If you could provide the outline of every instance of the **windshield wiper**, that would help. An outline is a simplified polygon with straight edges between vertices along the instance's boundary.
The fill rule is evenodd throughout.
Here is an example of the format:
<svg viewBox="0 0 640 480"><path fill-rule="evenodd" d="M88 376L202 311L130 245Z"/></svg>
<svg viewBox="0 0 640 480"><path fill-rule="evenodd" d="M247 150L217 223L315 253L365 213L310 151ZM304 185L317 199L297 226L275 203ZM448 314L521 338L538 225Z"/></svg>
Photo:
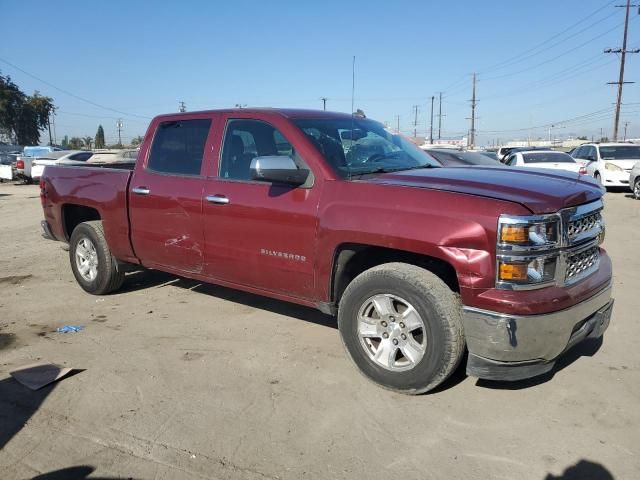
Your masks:
<svg viewBox="0 0 640 480"><path fill-rule="evenodd" d="M433 168L436 166L429 164L414 166L392 167L378 167L374 169L370 170L352 172L354 171L349 171L349 178L353 178L355 176L360 176L372 174L389 173L420 169Z"/></svg>

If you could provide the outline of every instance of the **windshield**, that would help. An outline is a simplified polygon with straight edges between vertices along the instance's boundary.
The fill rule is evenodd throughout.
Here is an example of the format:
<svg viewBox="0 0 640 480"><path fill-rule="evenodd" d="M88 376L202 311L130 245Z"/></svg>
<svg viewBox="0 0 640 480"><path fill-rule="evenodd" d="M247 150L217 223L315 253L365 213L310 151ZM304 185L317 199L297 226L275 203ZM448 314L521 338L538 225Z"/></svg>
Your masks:
<svg viewBox="0 0 640 480"><path fill-rule="evenodd" d="M640 159L640 146L636 145L626 145L624 146L600 146L600 155L603 160L635 159Z"/></svg>
<svg viewBox="0 0 640 480"><path fill-rule="evenodd" d="M439 165L434 159L411 142L400 135L392 133L381 124L372 120L354 117L353 119L346 118L326 119L299 119L293 121L306 135L323 155L327 161L342 178L349 178L354 175L359 175L422 168L438 167Z"/></svg>
<svg viewBox="0 0 640 480"><path fill-rule="evenodd" d="M524 153L523 158L525 164L536 163L575 163L575 160L569 155L565 153L561 152L556 152L550 151L548 152Z"/></svg>

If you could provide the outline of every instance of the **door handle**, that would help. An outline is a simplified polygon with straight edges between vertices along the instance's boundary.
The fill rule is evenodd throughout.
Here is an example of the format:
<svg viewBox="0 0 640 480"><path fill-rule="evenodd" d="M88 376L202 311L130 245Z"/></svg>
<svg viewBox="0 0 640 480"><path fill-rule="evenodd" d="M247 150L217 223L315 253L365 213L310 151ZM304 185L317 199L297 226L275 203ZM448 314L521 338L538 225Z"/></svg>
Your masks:
<svg viewBox="0 0 640 480"><path fill-rule="evenodd" d="M151 192L150 191L147 187L141 186L140 187L136 187L132 188L132 192L135 194L140 195L147 195Z"/></svg>
<svg viewBox="0 0 640 480"><path fill-rule="evenodd" d="M225 205L230 203L230 199L225 196L221 195L208 195L206 198L207 202L212 203L218 204Z"/></svg>

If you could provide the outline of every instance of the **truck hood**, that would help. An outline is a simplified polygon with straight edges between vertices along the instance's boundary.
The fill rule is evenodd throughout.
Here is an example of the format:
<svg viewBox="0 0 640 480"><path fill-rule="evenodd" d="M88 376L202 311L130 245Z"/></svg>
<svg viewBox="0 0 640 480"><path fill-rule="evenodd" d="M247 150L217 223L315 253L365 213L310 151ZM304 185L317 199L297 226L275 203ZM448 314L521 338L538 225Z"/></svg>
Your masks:
<svg viewBox="0 0 640 480"><path fill-rule="evenodd" d="M572 172L498 167L472 166L474 167L448 167L403 171L383 174L367 179L368 182L410 187L432 189L493 198L521 204L535 214L553 213L560 209L590 202L602 197L603 189L589 177Z"/></svg>

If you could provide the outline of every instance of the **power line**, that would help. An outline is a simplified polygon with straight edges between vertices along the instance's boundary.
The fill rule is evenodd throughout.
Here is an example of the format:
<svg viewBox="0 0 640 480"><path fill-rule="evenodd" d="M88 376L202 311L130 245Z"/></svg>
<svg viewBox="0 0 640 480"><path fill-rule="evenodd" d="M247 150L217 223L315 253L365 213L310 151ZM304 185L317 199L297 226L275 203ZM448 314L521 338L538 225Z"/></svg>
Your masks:
<svg viewBox="0 0 640 480"><path fill-rule="evenodd" d="M538 49L553 40L567 33L577 26L603 10L616 1L617 0L610 0L608 3L594 11L574 24L537 45L515 56L488 67L480 70L483 73L503 68L506 64L510 64L514 60L519 59L523 56ZM610 17L610 15L600 21L604 20ZM548 47L547 50L553 47Z"/></svg>
<svg viewBox="0 0 640 480"><path fill-rule="evenodd" d="M150 117L127 113L122 111L105 106L92 101L70 92L66 90L56 86L47 81L40 78L28 72L3 58L0 58L0 61L6 64L28 76L47 85L52 88L62 93L97 107L127 116L148 119L150 119Z"/></svg>

